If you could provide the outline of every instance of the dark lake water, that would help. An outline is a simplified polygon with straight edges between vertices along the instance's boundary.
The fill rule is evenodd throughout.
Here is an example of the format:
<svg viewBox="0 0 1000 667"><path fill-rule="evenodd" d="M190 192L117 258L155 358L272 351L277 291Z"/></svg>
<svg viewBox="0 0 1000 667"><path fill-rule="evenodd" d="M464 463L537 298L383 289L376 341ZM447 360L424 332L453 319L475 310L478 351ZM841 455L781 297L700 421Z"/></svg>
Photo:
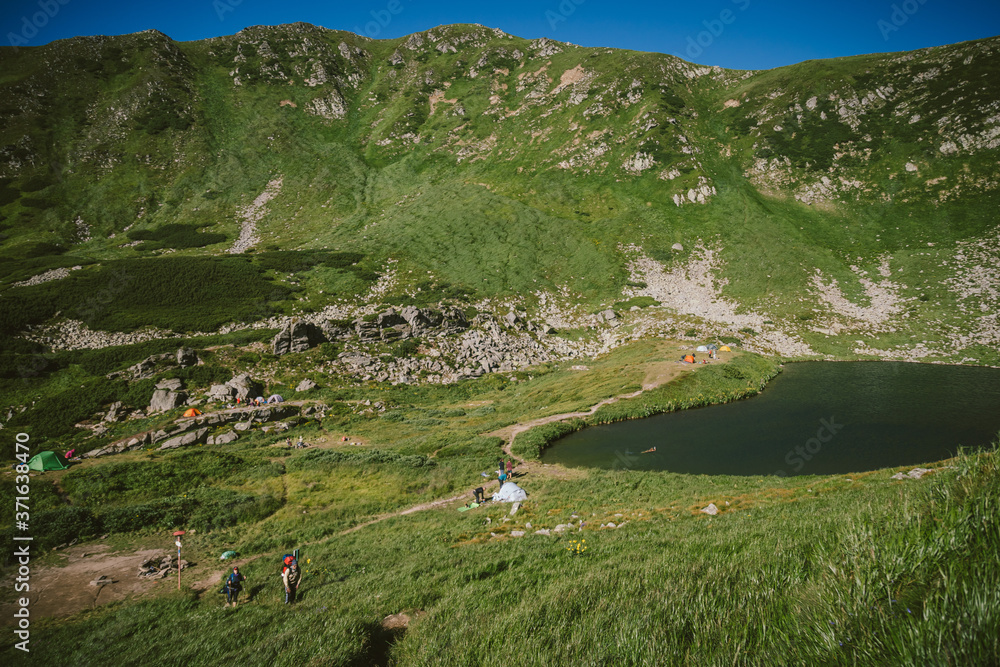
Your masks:
<svg viewBox="0 0 1000 667"><path fill-rule="evenodd" d="M981 448L994 442L1000 429L1000 369L889 362L805 362L788 364L761 394L748 400L587 428L558 440L543 453L542 462L577 467L658 470L695 474L782 475L838 474L936 461L956 454L958 447ZM655 446L656 452L641 453Z"/></svg>

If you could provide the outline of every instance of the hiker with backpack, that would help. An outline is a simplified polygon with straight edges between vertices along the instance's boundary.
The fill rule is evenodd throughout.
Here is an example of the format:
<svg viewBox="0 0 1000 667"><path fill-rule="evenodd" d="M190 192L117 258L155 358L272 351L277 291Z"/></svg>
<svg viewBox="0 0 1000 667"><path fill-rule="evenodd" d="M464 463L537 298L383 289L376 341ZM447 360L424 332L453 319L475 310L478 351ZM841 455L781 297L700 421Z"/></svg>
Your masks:
<svg viewBox="0 0 1000 667"><path fill-rule="evenodd" d="M234 566L232 573L228 576L223 590L226 594L227 600L226 606L236 607L238 604L238 597L242 589L242 584L247 578L240 572L238 567Z"/></svg>
<svg viewBox="0 0 1000 667"><path fill-rule="evenodd" d="M284 557L284 566L282 570L282 577L285 590L285 604L294 604L298 587L301 580L301 573L298 566L297 561L294 556L288 555Z"/></svg>

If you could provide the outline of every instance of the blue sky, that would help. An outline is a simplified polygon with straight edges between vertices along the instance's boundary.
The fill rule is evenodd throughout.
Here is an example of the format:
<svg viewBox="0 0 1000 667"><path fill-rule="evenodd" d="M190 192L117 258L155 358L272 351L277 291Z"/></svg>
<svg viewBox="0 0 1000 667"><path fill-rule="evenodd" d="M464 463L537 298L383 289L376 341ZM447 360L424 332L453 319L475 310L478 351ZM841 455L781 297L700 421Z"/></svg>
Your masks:
<svg viewBox="0 0 1000 667"><path fill-rule="evenodd" d="M545 36L586 46L603 46L669 53L698 63L744 69L771 68L811 59L914 49L1000 35L1000 3L996 0L840 0L833 2L742 0L707 0L702 2L581 0L494 1L356 0L351 2L288 0L5 0L0 8L0 44L30 47L77 35L120 34L155 28L182 42L235 33L246 26L304 21L329 28L349 30L377 38L393 38L448 23L478 23L528 38Z"/></svg>

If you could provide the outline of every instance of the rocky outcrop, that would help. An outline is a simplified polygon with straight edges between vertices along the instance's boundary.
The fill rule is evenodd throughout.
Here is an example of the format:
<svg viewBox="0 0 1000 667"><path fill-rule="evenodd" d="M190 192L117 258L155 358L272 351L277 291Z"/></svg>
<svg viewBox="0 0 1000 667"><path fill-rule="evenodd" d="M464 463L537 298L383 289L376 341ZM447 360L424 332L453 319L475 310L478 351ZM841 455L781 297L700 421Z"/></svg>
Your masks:
<svg viewBox="0 0 1000 667"><path fill-rule="evenodd" d="M182 347L177 350L176 357L176 362L178 366L182 368L197 365L198 361L198 357L194 350L188 347Z"/></svg>
<svg viewBox="0 0 1000 667"><path fill-rule="evenodd" d="M91 458L133 450L141 447L151 442L151 434L147 432L133 437L117 441L107 446L101 448L95 449L83 454L81 458Z"/></svg>
<svg viewBox="0 0 1000 667"><path fill-rule="evenodd" d="M274 354L279 356L284 354L305 351L328 340L320 327L306 322L296 322L290 324L279 332L272 341L272 347Z"/></svg>
<svg viewBox="0 0 1000 667"><path fill-rule="evenodd" d="M303 392L308 391L316 387L316 383L311 380L307 378L303 380L296 386L295 391L298 392Z"/></svg>
<svg viewBox="0 0 1000 667"><path fill-rule="evenodd" d="M112 403L104 417L104 421L111 422L116 422L123 416L122 412L123 404L121 401L117 401Z"/></svg>
<svg viewBox="0 0 1000 667"><path fill-rule="evenodd" d="M251 378L249 374L245 373L236 376L225 384L232 390L230 396L241 400L252 399L261 396L264 391L263 385L259 382Z"/></svg>
<svg viewBox="0 0 1000 667"><path fill-rule="evenodd" d="M172 449L184 446L206 442L208 432L209 428L201 428L170 439L162 443L158 449L161 450Z"/></svg>
<svg viewBox="0 0 1000 667"><path fill-rule="evenodd" d="M187 394L180 390L182 387L182 380L175 378L172 379L162 380L157 384L149 405L148 412L151 413L167 411L184 405L188 398Z"/></svg>
<svg viewBox="0 0 1000 667"><path fill-rule="evenodd" d="M237 433L231 431L215 436L209 436L207 440L207 444L212 445L218 445L227 444L231 442L236 441L239 437Z"/></svg>
<svg viewBox="0 0 1000 667"><path fill-rule="evenodd" d="M198 358L196 352L187 346L178 349L176 353L167 353L152 355L123 371L117 371L106 375L110 379L129 379L134 380L147 379L176 366L181 368L198 365ZM124 344L141 343L139 339Z"/></svg>

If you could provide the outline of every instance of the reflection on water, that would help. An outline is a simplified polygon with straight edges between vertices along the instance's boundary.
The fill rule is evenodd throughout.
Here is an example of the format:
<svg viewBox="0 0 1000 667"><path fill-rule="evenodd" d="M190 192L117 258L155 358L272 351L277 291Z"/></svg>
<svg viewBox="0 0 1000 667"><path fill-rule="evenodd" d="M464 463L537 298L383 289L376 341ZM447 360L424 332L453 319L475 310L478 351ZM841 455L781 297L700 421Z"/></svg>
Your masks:
<svg viewBox="0 0 1000 667"><path fill-rule="evenodd" d="M542 461L567 466L669 471L698 474L781 475L846 473L939 460L953 455L959 447L978 448L994 442L1000 429L1000 369L887 362L807 362L790 364L760 395L744 401L583 429L556 442L543 454Z"/></svg>

